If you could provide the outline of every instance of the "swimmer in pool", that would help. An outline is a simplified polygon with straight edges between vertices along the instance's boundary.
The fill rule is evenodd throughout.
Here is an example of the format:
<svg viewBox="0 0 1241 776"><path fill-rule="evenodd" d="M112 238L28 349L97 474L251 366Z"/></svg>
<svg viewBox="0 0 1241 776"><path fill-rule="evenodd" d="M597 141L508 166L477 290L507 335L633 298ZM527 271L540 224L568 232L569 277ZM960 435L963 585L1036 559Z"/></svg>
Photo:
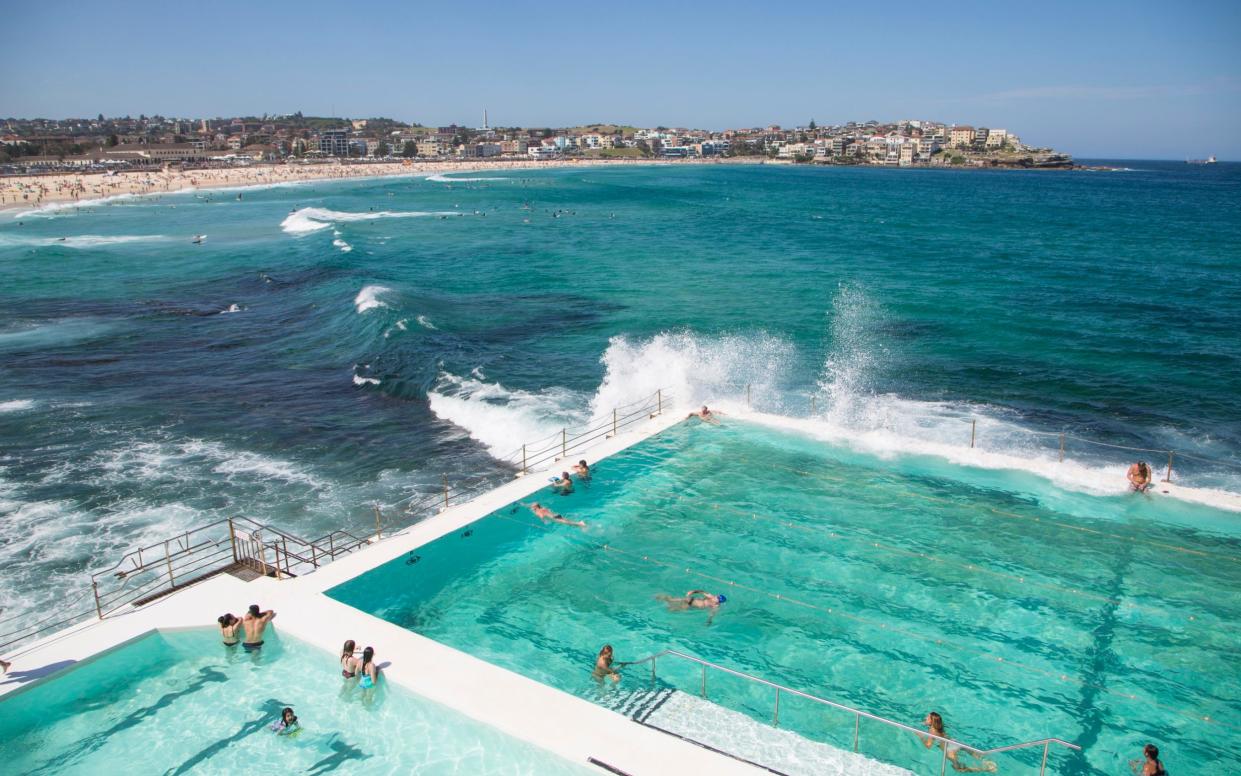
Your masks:
<svg viewBox="0 0 1241 776"><path fill-rule="evenodd" d="M300 730L300 725L297 717L291 707L285 707L282 711L280 720L270 726L270 729L278 735L292 735Z"/></svg>
<svg viewBox="0 0 1241 776"><path fill-rule="evenodd" d="M720 424L717 416L724 413L711 411L705 403L699 411L689 413L686 419L697 418L704 422L716 425Z"/></svg>
<svg viewBox="0 0 1241 776"><path fill-rule="evenodd" d="M666 604L669 611L678 612L699 609L706 609L711 611L706 624L710 625L721 604L727 602L727 597L722 594L712 594L703 590L691 590L681 597L677 597L661 594L654 597Z"/></svg>
<svg viewBox="0 0 1241 776"><path fill-rule="evenodd" d="M602 683L606 679L611 679L614 683L620 681L620 674L613 668L613 649L610 644L604 645L599 653L591 676L598 682Z"/></svg>
<svg viewBox="0 0 1241 776"><path fill-rule="evenodd" d="M222 640L224 645L229 647L236 646L239 640L238 631L243 623L231 613L227 613L217 619L219 626Z"/></svg>
<svg viewBox="0 0 1241 776"><path fill-rule="evenodd" d="M358 658L353 655L356 649L356 644L354 640L350 639L344 642L340 657L341 674L343 678L348 679L356 678L360 668L360 662Z"/></svg>
<svg viewBox="0 0 1241 776"><path fill-rule="evenodd" d="M577 475L580 480L589 480L591 477L591 471L585 459L581 459L573 468L573 473Z"/></svg>
<svg viewBox="0 0 1241 776"><path fill-rule="evenodd" d="M258 604L252 604L243 618L242 623L245 636L242 646L248 652L258 651L263 645L263 634L267 625L274 617L276 613L272 610L260 611Z"/></svg>
<svg viewBox="0 0 1241 776"><path fill-rule="evenodd" d="M1149 465L1144 461L1139 461L1131 466L1127 473L1127 478L1130 484L1130 489L1135 492L1144 493L1148 491L1153 485L1151 473Z"/></svg>
<svg viewBox="0 0 1241 776"><path fill-rule="evenodd" d="M931 711L923 721L932 736L920 736L926 748L931 749L937 744L945 749L947 759L951 762L954 769L959 772L994 772L997 768L996 763L983 759L975 752L944 740L948 738L941 715L937 712ZM979 761L979 766L968 766L960 761L960 754L963 750Z"/></svg>
<svg viewBox="0 0 1241 776"><path fill-rule="evenodd" d="M364 689L369 689L375 687L378 679L379 671L378 667L374 662L374 648L369 646L364 649L358 670L361 676L359 684L359 688Z"/></svg>
<svg viewBox="0 0 1241 776"><path fill-rule="evenodd" d="M570 495L573 491L573 483L569 472L566 471L561 474L560 478L554 480L551 487L560 495Z"/></svg>
<svg viewBox="0 0 1241 776"><path fill-rule="evenodd" d="M526 504L531 512L544 521L549 521L563 524L576 526L584 529L587 524L583 521L572 521L560 515L553 512L548 508L543 506L537 502Z"/></svg>

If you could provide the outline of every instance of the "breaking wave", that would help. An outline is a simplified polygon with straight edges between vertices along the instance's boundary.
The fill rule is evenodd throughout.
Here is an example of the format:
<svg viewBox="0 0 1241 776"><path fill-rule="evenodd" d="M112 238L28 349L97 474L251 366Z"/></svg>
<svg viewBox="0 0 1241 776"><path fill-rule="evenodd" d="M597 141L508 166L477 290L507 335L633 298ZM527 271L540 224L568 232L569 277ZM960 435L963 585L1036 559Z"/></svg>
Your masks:
<svg viewBox="0 0 1241 776"><path fill-rule="evenodd" d="M455 183L460 182L499 181L511 180L505 177L452 177L447 174L440 173L426 177L425 180L433 182Z"/></svg>
<svg viewBox="0 0 1241 776"><path fill-rule="evenodd" d="M361 289L355 298L354 302L357 313L361 314L373 309L382 308L387 308L390 306L380 298L381 295L389 292L393 289L380 285L368 285Z"/></svg>
<svg viewBox="0 0 1241 776"><path fill-rule="evenodd" d="M460 216L464 214L454 211L371 211L360 213L337 211L321 208L309 207L293 211L281 223L281 227L284 232L295 235L307 234L328 228L338 223L362 221L389 218L407 218Z"/></svg>

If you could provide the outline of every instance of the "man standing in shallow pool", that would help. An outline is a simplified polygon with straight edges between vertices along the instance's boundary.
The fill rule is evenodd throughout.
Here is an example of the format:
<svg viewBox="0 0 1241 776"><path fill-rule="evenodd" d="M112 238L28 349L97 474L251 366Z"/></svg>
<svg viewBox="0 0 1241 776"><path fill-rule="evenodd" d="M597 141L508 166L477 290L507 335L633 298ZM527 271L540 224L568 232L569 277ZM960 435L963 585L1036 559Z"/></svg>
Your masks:
<svg viewBox="0 0 1241 776"><path fill-rule="evenodd" d="M251 652L259 650L263 645L263 634L268 623L277 615L273 610L261 611L257 604L252 604L243 618L242 623L245 634L245 638L242 645L246 651Z"/></svg>

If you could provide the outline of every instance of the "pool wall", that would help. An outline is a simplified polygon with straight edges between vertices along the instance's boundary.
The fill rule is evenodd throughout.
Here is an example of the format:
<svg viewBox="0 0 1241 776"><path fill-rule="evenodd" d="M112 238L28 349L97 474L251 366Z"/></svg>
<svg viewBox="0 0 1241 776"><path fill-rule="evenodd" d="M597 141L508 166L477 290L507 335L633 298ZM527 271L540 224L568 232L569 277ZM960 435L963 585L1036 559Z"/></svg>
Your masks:
<svg viewBox="0 0 1241 776"><path fill-rule="evenodd" d="M155 631L182 628L200 628L225 612L241 613L251 602L277 611L273 628L333 653L347 637L374 648L386 679L476 720L582 765L591 757L629 774L758 774L765 770L634 723L627 718L585 700L481 660L328 598L322 592L462 528L503 506L546 487L545 477L536 472L498 487L465 504L455 506L304 577L282 580L262 578L247 583L225 573L146 605L100 621L86 622L28 645L5 658L14 662L10 674L0 679L0 698ZM597 462L675 425L683 417L672 411L639 424L592 448L587 457Z"/></svg>

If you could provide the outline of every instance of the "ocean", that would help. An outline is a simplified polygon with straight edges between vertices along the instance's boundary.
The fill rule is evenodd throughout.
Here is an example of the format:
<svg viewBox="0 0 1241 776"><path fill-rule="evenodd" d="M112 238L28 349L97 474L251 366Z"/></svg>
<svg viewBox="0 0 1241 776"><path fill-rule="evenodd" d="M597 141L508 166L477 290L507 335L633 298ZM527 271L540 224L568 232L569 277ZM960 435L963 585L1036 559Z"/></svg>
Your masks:
<svg viewBox="0 0 1241 776"><path fill-rule="evenodd" d="M501 457L523 444L661 389L680 401L752 407L892 455L940 456L968 466L1026 469L1048 487L1123 498L1125 465L1144 457L1162 474L1175 449L1173 480L1204 489L1241 493L1241 165L1130 161L1118 171L977 171L722 165L578 168L323 182L240 190L210 190L0 214L0 603L5 617L50 607L130 549L223 517L242 515L304 535L370 523L373 509L469 476L504 481L514 470ZM1058 463L1059 433L1068 433L1065 464Z"/></svg>

